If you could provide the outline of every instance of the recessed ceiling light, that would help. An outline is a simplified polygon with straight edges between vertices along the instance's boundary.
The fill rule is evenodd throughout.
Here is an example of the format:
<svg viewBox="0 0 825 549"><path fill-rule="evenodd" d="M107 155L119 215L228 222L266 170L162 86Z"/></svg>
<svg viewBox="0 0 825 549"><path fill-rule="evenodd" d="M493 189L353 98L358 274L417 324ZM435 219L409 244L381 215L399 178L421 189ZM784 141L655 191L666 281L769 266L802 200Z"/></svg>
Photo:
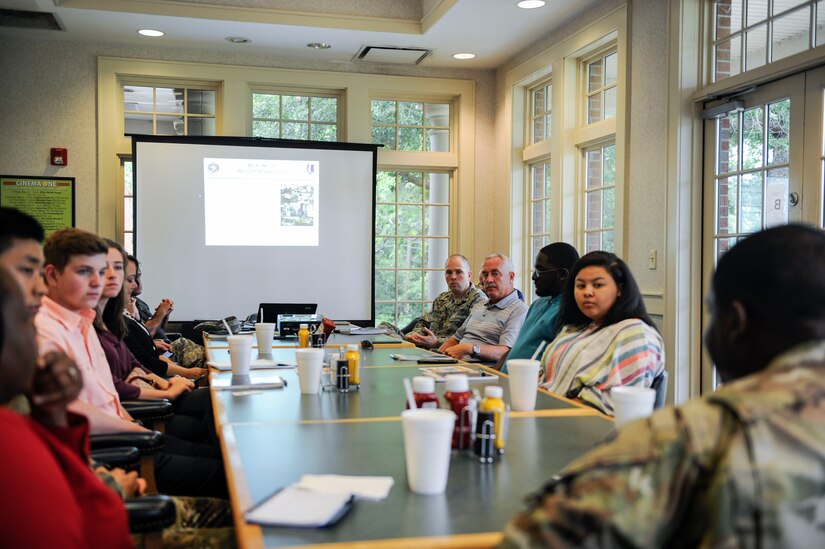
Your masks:
<svg viewBox="0 0 825 549"><path fill-rule="evenodd" d="M250 43L251 39L245 37L235 36L229 36L224 39L227 41L236 44L243 44Z"/></svg>
<svg viewBox="0 0 825 549"><path fill-rule="evenodd" d="M331 49L331 45L327 43L319 42L317 42L307 43L307 47L319 50Z"/></svg>
<svg viewBox="0 0 825 549"><path fill-rule="evenodd" d="M543 0L520 0L517 5L519 8L526 9L532 9L539 8L544 6L546 2Z"/></svg>
<svg viewBox="0 0 825 549"><path fill-rule="evenodd" d="M161 31L157 30L149 29L142 29L137 31L137 33L143 36L152 37L160 37L165 35L165 33Z"/></svg>
<svg viewBox="0 0 825 549"><path fill-rule="evenodd" d="M452 57L456 59L463 60L472 59L476 57L476 54L470 53L457 53L452 55Z"/></svg>

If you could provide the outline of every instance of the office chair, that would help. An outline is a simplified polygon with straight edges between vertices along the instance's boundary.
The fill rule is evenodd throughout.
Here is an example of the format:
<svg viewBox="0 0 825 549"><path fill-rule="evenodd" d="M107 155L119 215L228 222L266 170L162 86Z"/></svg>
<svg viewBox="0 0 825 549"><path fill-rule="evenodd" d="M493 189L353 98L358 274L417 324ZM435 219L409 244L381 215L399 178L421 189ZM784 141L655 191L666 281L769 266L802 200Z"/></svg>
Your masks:
<svg viewBox="0 0 825 549"><path fill-rule="evenodd" d="M145 432L129 432L91 435L91 443L92 455L101 450L121 449L134 447L138 449L140 456L140 476L146 480L148 493L152 494L157 493L157 486L155 478L154 461L154 456L164 448L164 434L157 431L147 431Z"/></svg>
<svg viewBox="0 0 825 549"><path fill-rule="evenodd" d="M654 409L658 409L664 407L666 402L668 373L666 369L663 369L659 375L655 377L651 386L656 392L656 396L654 402Z"/></svg>
<svg viewBox="0 0 825 549"><path fill-rule="evenodd" d="M155 495L126 499L125 504L129 519L130 533L144 536L141 546L145 549L161 549L163 545L162 540L162 533L163 529L175 523L177 511L173 499L165 495Z"/></svg>

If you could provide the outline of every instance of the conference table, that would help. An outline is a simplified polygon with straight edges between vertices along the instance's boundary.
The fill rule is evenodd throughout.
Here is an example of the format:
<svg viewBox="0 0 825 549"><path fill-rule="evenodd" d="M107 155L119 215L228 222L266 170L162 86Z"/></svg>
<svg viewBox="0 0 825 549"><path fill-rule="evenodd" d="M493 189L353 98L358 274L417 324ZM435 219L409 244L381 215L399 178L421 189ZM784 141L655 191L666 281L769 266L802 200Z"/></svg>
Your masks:
<svg viewBox="0 0 825 549"><path fill-rule="evenodd" d="M392 359L394 353L425 356L431 353L399 340L333 334L328 343L329 352L341 345L368 339L376 341L372 349L361 349L361 388L344 393L325 389L316 395L301 395L295 368L250 371L251 380L276 373L284 379L285 387L272 389L212 389L213 406L225 464L238 545L243 548L298 546L371 547L486 547L496 544L507 521L524 506L524 498L537 490L567 463L608 437L614 429L612 420L593 409L540 389L533 412L511 412L504 454L491 463L481 463L471 451L452 451L446 493L435 496L414 495L407 487L400 413L406 406L403 379L422 374L419 367L436 366ZM278 490L298 482L305 474L325 474L392 477L394 484L387 498L381 501L359 500L337 524L324 528L261 527L244 521L245 512ZM486 385L502 385L505 403L510 401L506 376L482 365L460 363L489 374L490 380L469 382L482 395ZM295 363L295 340L275 340L271 353L275 362ZM207 340L207 357L210 362L227 363L229 359L225 341ZM210 374L213 381L232 373L213 370ZM444 383L437 383L436 390L443 404Z"/></svg>

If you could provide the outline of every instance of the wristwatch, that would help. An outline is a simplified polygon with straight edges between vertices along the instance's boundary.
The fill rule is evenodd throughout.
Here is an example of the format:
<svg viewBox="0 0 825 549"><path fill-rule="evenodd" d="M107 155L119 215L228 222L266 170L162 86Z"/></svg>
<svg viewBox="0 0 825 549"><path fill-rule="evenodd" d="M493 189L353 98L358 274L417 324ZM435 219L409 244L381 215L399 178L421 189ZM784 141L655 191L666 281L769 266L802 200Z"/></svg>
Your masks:
<svg viewBox="0 0 825 549"><path fill-rule="evenodd" d="M480 354L481 350L479 346L477 345L473 345L472 350L472 355L473 357L477 357Z"/></svg>

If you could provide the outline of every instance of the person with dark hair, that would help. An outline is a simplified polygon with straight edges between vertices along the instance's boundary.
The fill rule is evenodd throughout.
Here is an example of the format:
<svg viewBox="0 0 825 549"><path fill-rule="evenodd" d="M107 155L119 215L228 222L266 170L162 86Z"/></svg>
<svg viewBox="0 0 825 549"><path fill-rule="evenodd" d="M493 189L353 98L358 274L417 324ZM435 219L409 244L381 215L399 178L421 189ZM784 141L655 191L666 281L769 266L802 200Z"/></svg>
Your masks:
<svg viewBox="0 0 825 549"><path fill-rule="evenodd" d="M14 208L0 207L0 265L5 266L23 290L26 306L33 318L40 309L42 298L46 295L47 289L43 280L43 253L41 243L44 237L44 232L41 226L34 218Z"/></svg>
<svg viewBox="0 0 825 549"><path fill-rule="evenodd" d="M127 330L126 343L138 359L146 366L159 375L173 374L195 379L206 375L205 362L205 350L203 346L183 337L178 338L171 342L165 339L166 335L162 327L171 313L174 305L171 299L163 299L152 315L147 304L138 297L142 292L142 274L138 260L134 256L128 255L126 269L127 304L124 311ZM172 353L167 358L163 353Z"/></svg>
<svg viewBox="0 0 825 549"><path fill-rule="evenodd" d="M516 341L506 357L507 359L530 358L537 350L543 341L549 343L554 339L559 330L556 322L560 308L560 295L569 274L579 257L578 253L574 247L564 242L556 242L543 247L536 256L532 278L538 298L531 305ZM500 371L507 373L506 361Z"/></svg>
<svg viewBox="0 0 825 549"><path fill-rule="evenodd" d="M44 231L39 222L29 215L14 208L6 207L0 207L0 255L11 249L18 241L34 241L38 243L42 242L45 236Z"/></svg>
<svg viewBox="0 0 825 549"><path fill-rule="evenodd" d="M627 265L613 253L597 251L585 255L574 265L561 296L561 305L557 322L561 330L545 352L542 359L542 386L550 391L571 398L576 398L612 416L613 406L609 389L614 386L627 385L650 387L654 379L664 370L664 351L662 339L647 313L640 291Z"/></svg>
<svg viewBox="0 0 825 549"><path fill-rule="evenodd" d="M211 432L214 424L209 388L195 389L194 383L185 377L173 376L167 379L159 376L146 369L131 352L122 339L127 335L123 312L128 292L124 284L127 256L122 246L113 240L106 239L109 249L107 256L107 268L102 295L98 303L94 325L108 362L116 389L121 400L132 400L166 398L173 402L175 415L166 425L166 432L179 438L193 442L212 443L217 441L217 435Z"/></svg>
<svg viewBox="0 0 825 549"><path fill-rule="evenodd" d="M5 547L89 547L112 548L133 546L129 533L127 515L118 495L99 480L89 467L88 442L89 426L85 417L69 412L66 405L75 400L81 388L81 378L74 363L63 354L50 353L39 366L33 323L17 282L4 268L0 267L0 452L3 462L0 472L0 483L3 487L3 511L0 515L0 538ZM20 393L30 395L31 417L25 417L4 406Z"/></svg>
<svg viewBox="0 0 825 549"><path fill-rule="evenodd" d="M507 525L503 547L777 547L825 547L822 511L825 506L825 353L825 232L796 224L769 229L746 237L720 258L708 298L711 319L704 342L724 383L716 392L675 407L667 407L623 427L616 438L573 462L532 498L528 508Z"/></svg>
<svg viewBox="0 0 825 549"><path fill-rule="evenodd" d="M139 297L142 293L142 273L139 260L134 256L128 253L127 258L126 270L134 283L127 305L134 307L133 316L141 320L151 336L157 339L165 339L166 337L164 329L170 315L174 308L174 302L168 298L163 298L152 314L149 305Z"/></svg>

